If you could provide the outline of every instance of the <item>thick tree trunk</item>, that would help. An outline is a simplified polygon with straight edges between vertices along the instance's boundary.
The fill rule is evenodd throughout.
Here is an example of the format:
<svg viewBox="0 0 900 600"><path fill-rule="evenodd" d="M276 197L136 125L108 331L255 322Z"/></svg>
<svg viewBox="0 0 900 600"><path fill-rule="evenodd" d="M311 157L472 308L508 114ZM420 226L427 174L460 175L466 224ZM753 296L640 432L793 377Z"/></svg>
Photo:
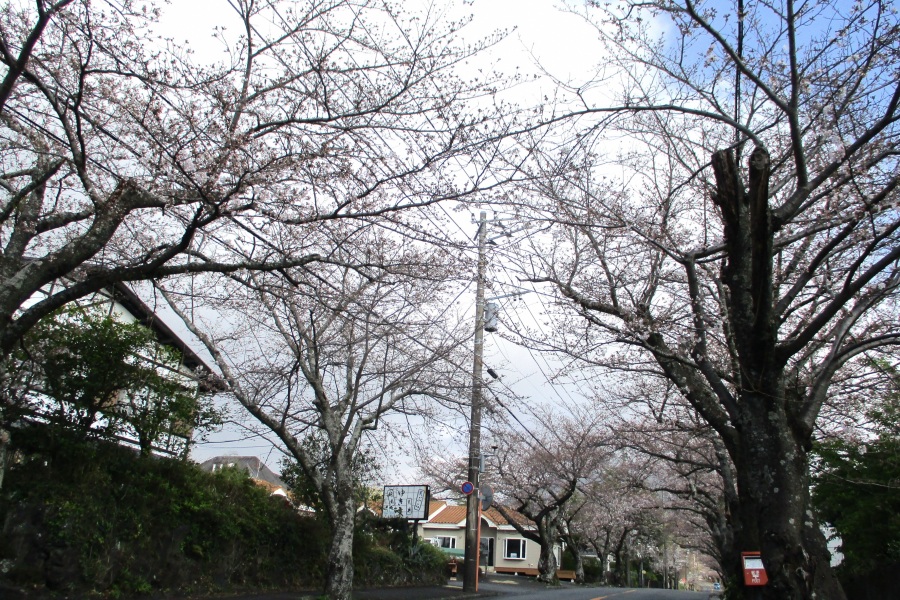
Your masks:
<svg viewBox="0 0 900 600"><path fill-rule="evenodd" d="M330 600L351 600L354 573L353 556L353 541L355 509L351 499L347 501L338 503L332 523L332 537L329 551L325 592Z"/></svg>
<svg viewBox="0 0 900 600"><path fill-rule="evenodd" d="M558 517L558 510L552 511L536 521L540 542L540 556L538 564L538 573L537 580L548 584L555 585L559 583L557 571L558 567L557 561L554 552L554 546L557 539Z"/></svg>
<svg viewBox="0 0 900 600"><path fill-rule="evenodd" d="M552 541L548 541L541 544L540 558L538 564L538 572L537 580L541 582L553 585L557 585L559 582L557 573L558 567Z"/></svg>
<svg viewBox="0 0 900 600"><path fill-rule="evenodd" d="M726 260L722 266L722 279L729 291L728 306L732 342L739 368L735 372L737 402L731 408L736 435L730 436L730 454L735 466L739 505L735 526L735 547L730 565L735 596L773 600L846 599L840 585L830 567L830 557L809 500L808 446L812 432L798 422L803 392L789 398L785 387L785 367L789 357L780 354L778 344L779 326L782 316L776 312L776 292L773 279L775 229L769 204L770 157L765 149L757 146L748 159L748 187L746 191L733 151L719 151L712 158L716 179L715 203L719 206L724 226ZM744 587L739 552L759 550L770 582L762 588ZM722 436L730 434L720 425Z"/></svg>
<svg viewBox="0 0 900 600"><path fill-rule="evenodd" d="M582 553L576 544L572 544L572 551L575 561L575 584L584 584L585 582L584 561Z"/></svg>
<svg viewBox="0 0 900 600"><path fill-rule="evenodd" d="M770 583L762 589L762 597L768 600L799 600L818 599L841 600L846 597L830 566L830 555L810 502L807 452L802 441L798 441L779 402L760 397L741 398L748 426L741 437L743 445L737 466L740 502L739 523L736 539L739 551L760 551ZM743 588L743 572L735 574Z"/></svg>
<svg viewBox="0 0 900 600"><path fill-rule="evenodd" d="M572 535L570 525L567 521L560 530L565 533L560 538L565 543L572 553L575 563L575 584L585 584L584 559L580 542L583 540L581 536Z"/></svg>
<svg viewBox="0 0 900 600"><path fill-rule="evenodd" d="M604 584L609 584L611 577L609 560L611 540L611 532L607 529L602 547L603 548L596 548L601 562L601 582Z"/></svg>
<svg viewBox="0 0 900 600"><path fill-rule="evenodd" d="M619 539L614 552L615 563L615 567L612 578L615 585L625 585L627 581L627 565L625 564L626 556L626 549L625 549L628 530L625 529Z"/></svg>

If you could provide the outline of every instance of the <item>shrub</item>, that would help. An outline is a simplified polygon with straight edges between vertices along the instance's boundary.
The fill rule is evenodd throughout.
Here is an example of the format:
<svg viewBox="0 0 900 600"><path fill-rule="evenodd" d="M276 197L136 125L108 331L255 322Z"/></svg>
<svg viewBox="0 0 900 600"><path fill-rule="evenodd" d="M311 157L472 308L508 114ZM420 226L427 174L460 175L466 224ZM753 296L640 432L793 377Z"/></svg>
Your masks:
<svg viewBox="0 0 900 600"><path fill-rule="evenodd" d="M603 578L603 572L601 560L594 558L584 558L584 564L585 582L601 582Z"/></svg>
<svg viewBox="0 0 900 600"><path fill-rule="evenodd" d="M270 496L243 473L231 470L209 475L190 463L158 458L139 459L132 451L112 444L69 437L64 431L34 427L16 431L13 439L18 460L9 469L0 501L3 530L0 557L8 568L4 578L15 584L74 592L97 591L117 595L176 589L211 589L238 586L269 587L314 587L319 586L324 568L323 526L314 520L302 517L282 499Z"/></svg>
<svg viewBox="0 0 900 600"><path fill-rule="evenodd" d="M272 496L252 482L243 470L227 469L207 474L191 463L151 457L143 459L130 449L99 440L86 440L80 433L37 426L14 431L16 461L9 468L0 499L0 555L5 571L0 580L37 590L51 590L79 596L94 592L113 597L150 593L199 592L239 588L319 589L324 579L329 533L323 519L302 516L282 498ZM412 545L407 524L363 517L357 528L354 545L357 584L361 586L433 584L446 582L446 556L428 544Z"/></svg>
<svg viewBox="0 0 900 600"><path fill-rule="evenodd" d="M407 564L414 574L419 574L419 583L430 585L435 584L443 584L447 582L447 565L449 560L446 554L439 549L427 543L421 543L414 546Z"/></svg>

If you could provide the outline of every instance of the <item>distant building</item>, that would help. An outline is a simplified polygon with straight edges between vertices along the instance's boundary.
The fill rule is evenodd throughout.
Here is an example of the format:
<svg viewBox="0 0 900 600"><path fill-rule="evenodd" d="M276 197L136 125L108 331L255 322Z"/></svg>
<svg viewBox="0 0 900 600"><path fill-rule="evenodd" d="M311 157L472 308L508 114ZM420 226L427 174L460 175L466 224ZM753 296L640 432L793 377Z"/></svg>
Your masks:
<svg viewBox="0 0 900 600"><path fill-rule="evenodd" d="M482 512L481 525L481 566L489 572L536 575L540 552L539 544L524 538L494 507ZM452 556L462 556L465 544L466 506L449 504L443 501L432 501L429 508L429 520L419 523L419 535ZM534 525L523 516L520 521L527 529L533 529ZM559 565L561 556L561 546L557 545L554 551Z"/></svg>
<svg viewBox="0 0 900 600"><path fill-rule="evenodd" d="M270 491L271 495L288 497L287 491L288 487L281 479L258 458L254 456L218 456L207 460L200 464L201 469L208 472L215 472L227 468L236 468L246 471L255 482Z"/></svg>

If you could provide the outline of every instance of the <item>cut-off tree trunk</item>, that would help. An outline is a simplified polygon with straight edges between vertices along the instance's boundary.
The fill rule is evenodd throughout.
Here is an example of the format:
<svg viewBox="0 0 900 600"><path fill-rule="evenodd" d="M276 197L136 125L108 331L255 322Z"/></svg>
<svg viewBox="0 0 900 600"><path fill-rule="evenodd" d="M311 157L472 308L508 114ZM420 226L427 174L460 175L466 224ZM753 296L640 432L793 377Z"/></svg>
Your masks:
<svg viewBox="0 0 900 600"><path fill-rule="evenodd" d="M732 581L737 583L733 595L766 600L842 600L846 598L833 572L827 548L810 503L808 465L811 430L803 425L799 414L804 398L802 389L787 393L785 369L788 357L780 355L778 343L780 316L775 309L773 274L776 230L773 223L769 192L770 158L766 149L757 146L749 157L746 191L733 151L718 151L712 158L717 183L713 199L720 210L724 224L726 262L722 265L722 279L729 291L729 319L739 368L735 375L738 386L732 417L735 434L719 431L731 440L730 452L737 476L739 509L735 526L734 572ZM768 575L769 584L761 588L744 587L738 552L759 550Z"/></svg>

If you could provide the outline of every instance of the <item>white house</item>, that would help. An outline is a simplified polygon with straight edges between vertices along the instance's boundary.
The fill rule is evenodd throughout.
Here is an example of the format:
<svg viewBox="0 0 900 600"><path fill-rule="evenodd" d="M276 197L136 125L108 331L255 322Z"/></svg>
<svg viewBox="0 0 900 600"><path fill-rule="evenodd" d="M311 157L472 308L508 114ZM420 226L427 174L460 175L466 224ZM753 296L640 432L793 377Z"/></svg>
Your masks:
<svg viewBox="0 0 900 600"><path fill-rule="evenodd" d="M536 575L540 553L540 545L525 538L495 509L491 508L482 512L480 533L481 545L480 565L488 572ZM429 520L420 523L418 533L421 538L429 540L452 556L462 556L464 552L466 520L466 507L462 505L453 505L443 501L431 501L429 509ZM556 546L555 551L558 564L561 557L561 546ZM523 516L520 522L526 525L527 521ZM534 528L530 523L526 528Z"/></svg>
<svg viewBox="0 0 900 600"><path fill-rule="evenodd" d="M184 337L175 332L131 287L123 283L113 283L109 287L75 300L70 304L102 316L108 315L123 323L139 323L153 332L157 345L177 349L180 360L178 364L161 362L154 356L143 356L139 358L153 365L163 376L195 394L213 393L221 389L221 384L206 361L198 355ZM154 452L171 455L184 455L193 432L190 424L174 422L169 424L168 434L157 440L153 448ZM43 290L36 295L35 302L46 292L52 293L56 287L65 286L69 283L65 278L50 283L47 290ZM117 435L119 441L129 445L136 442L126 429ZM44 407L37 401L35 415L39 418Z"/></svg>

